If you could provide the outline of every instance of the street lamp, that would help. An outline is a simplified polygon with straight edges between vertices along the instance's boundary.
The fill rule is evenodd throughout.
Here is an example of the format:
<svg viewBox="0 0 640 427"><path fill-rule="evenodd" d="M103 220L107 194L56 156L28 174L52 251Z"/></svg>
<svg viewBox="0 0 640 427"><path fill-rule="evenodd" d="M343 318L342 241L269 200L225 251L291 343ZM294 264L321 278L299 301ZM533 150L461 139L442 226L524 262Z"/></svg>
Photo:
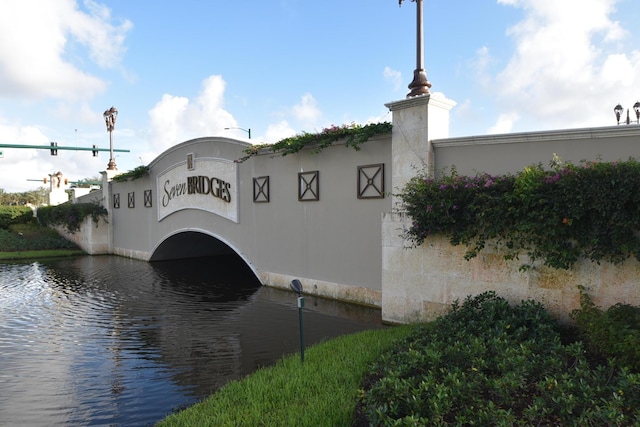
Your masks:
<svg viewBox="0 0 640 427"><path fill-rule="evenodd" d="M107 166L107 170L117 170L116 164L115 162L113 152L114 154L112 133L115 127L116 120L118 113L117 109L113 106L108 110L106 110L103 114L105 121L106 126L109 133L110 145L110 158L109 162Z"/></svg>
<svg viewBox="0 0 640 427"><path fill-rule="evenodd" d="M423 0L410 0L417 3L417 32L416 37L417 41L416 46L416 67L413 80L408 87L412 91L407 96L407 98L416 96L425 95L430 93L431 84L428 80L424 67L423 54L423 40L424 36L423 25ZM402 5L403 0L399 0L399 6Z"/></svg>
<svg viewBox="0 0 640 427"><path fill-rule="evenodd" d="M624 112L624 108L619 104L614 108L614 112L619 126L621 124L620 120L623 112ZM633 105L634 111L636 115L636 119L635 123L640 124L640 100ZM627 109L627 115L626 120L623 121L624 124L631 124L629 109Z"/></svg>
<svg viewBox="0 0 640 427"><path fill-rule="evenodd" d="M248 139L251 139L251 129L246 129L238 127L227 127L223 129L227 130L236 129L241 130L248 133Z"/></svg>

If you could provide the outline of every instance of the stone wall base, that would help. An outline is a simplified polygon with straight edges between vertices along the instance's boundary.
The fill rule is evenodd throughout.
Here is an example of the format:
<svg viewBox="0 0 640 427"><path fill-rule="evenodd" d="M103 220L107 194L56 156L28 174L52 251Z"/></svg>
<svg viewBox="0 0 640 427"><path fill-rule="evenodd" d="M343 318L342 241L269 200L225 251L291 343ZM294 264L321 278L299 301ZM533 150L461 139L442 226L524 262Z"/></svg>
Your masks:
<svg viewBox="0 0 640 427"><path fill-rule="evenodd" d="M382 234L383 238L382 287L382 320L391 323L411 323L429 321L443 313L457 300L461 302L468 296L493 291L515 304L530 299L542 303L550 313L560 321L570 321L569 314L580 306L579 285L587 289L595 304L605 309L617 303L640 305L640 262L630 259L620 265L605 263L597 264L587 260L581 260L570 270L559 270L535 264L529 271L520 271L521 261L505 261L502 255L487 248L471 261L464 260L465 246L451 246L446 236L431 236L419 247L411 248L411 244L402 237L402 232L411 226L410 219L397 213L383 215Z"/></svg>
<svg viewBox="0 0 640 427"><path fill-rule="evenodd" d="M97 225L89 215L83 221L80 227L80 230L74 233L69 233L64 226L59 225L53 226L59 234L78 245L82 250L91 255L100 255L109 253L109 229L108 224L101 218Z"/></svg>
<svg viewBox="0 0 640 427"><path fill-rule="evenodd" d="M145 251L139 251L130 249L120 248L114 248L113 254L116 255L128 258L136 259L144 261L149 261L151 257L151 254Z"/></svg>
<svg viewBox="0 0 640 427"><path fill-rule="evenodd" d="M312 279L276 273L259 271L259 279L264 285L278 288L290 290L290 284L293 279L299 279L302 284L304 294L317 296L325 298L363 305L377 308L381 307L382 296L380 291L378 291L363 287L357 287Z"/></svg>

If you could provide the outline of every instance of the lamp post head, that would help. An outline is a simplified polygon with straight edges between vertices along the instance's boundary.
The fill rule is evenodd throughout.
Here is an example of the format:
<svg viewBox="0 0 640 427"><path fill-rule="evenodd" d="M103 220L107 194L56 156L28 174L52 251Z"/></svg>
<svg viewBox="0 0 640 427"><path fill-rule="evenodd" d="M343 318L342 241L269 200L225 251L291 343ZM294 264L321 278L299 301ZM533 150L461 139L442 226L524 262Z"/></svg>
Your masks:
<svg viewBox="0 0 640 427"><path fill-rule="evenodd" d="M291 281L290 285L291 289L299 295L302 295L303 289L301 282L297 279L295 279Z"/></svg>
<svg viewBox="0 0 640 427"><path fill-rule="evenodd" d="M118 110L113 106L104 112L103 115L107 129L109 133L110 145L110 159L107 166L107 170L117 170L117 168L113 154L113 137L112 133L115 127L116 119L118 114Z"/></svg>
<svg viewBox="0 0 640 427"><path fill-rule="evenodd" d="M614 109L614 112L616 116L617 122L617 124L620 124L620 119L622 114L624 110L622 106L619 104L617 104Z"/></svg>
<svg viewBox="0 0 640 427"><path fill-rule="evenodd" d="M636 114L637 122L638 123L640 124L640 101L637 101L633 106L633 108Z"/></svg>
<svg viewBox="0 0 640 427"><path fill-rule="evenodd" d="M104 112L103 115L107 129L108 133L114 130L117 117L118 113L118 111L113 105L112 107Z"/></svg>

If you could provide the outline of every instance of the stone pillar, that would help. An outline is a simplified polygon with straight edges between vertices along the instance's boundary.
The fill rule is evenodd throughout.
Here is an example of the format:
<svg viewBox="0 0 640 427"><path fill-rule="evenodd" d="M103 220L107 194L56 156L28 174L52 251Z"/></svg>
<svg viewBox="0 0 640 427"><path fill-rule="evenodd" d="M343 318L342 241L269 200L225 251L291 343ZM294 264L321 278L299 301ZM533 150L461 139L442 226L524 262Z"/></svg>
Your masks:
<svg viewBox="0 0 640 427"><path fill-rule="evenodd" d="M110 181L112 181L113 177L123 172L117 170L107 170L100 172L102 176L102 195L103 207L108 211L108 223L106 224L108 232L108 254L114 254L113 239L113 198L110 185Z"/></svg>
<svg viewBox="0 0 640 427"><path fill-rule="evenodd" d="M425 171L429 174L433 174L433 149L430 140L449 138L449 111L457 104L440 94L427 94L385 104L392 113L392 191L396 192L403 188L407 181L421 171Z"/></svg>
<svg viewBox="0 0 640 427"><path fill-rule="evenodd" d="M394 197L392 204L394 212L382 214L382 320L391 323L408 323L420 321L442 311L441 306L436 307L425 301L421 294L425 269L421 248L411 249L403 237L403 230L410 226L410 220L399 210L401 199ZM449 111L456 103L438 94L428 94L386 104L392 112L392 193L399 193L409 180L421 172L433 175L434 155L431 140L449 137Z"/></svg>

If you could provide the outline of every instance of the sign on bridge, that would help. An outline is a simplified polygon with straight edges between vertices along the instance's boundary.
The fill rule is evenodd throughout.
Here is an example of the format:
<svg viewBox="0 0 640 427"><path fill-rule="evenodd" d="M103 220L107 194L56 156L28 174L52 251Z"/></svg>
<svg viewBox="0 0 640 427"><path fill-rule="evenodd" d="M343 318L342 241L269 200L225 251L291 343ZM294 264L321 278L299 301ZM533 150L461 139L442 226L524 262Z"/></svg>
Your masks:
<svg viewBox="0 0 640 427"><path fill-rule="evenodd" d="M157 176L157 193L159 198L158 209L158 221L171 214L182 209L198 209L207 211L221 216L237 223L238 219L237 188L237 164L230 160L211 158L196 158L193 154L189 154L185 162L178 163Z"/></svg>

